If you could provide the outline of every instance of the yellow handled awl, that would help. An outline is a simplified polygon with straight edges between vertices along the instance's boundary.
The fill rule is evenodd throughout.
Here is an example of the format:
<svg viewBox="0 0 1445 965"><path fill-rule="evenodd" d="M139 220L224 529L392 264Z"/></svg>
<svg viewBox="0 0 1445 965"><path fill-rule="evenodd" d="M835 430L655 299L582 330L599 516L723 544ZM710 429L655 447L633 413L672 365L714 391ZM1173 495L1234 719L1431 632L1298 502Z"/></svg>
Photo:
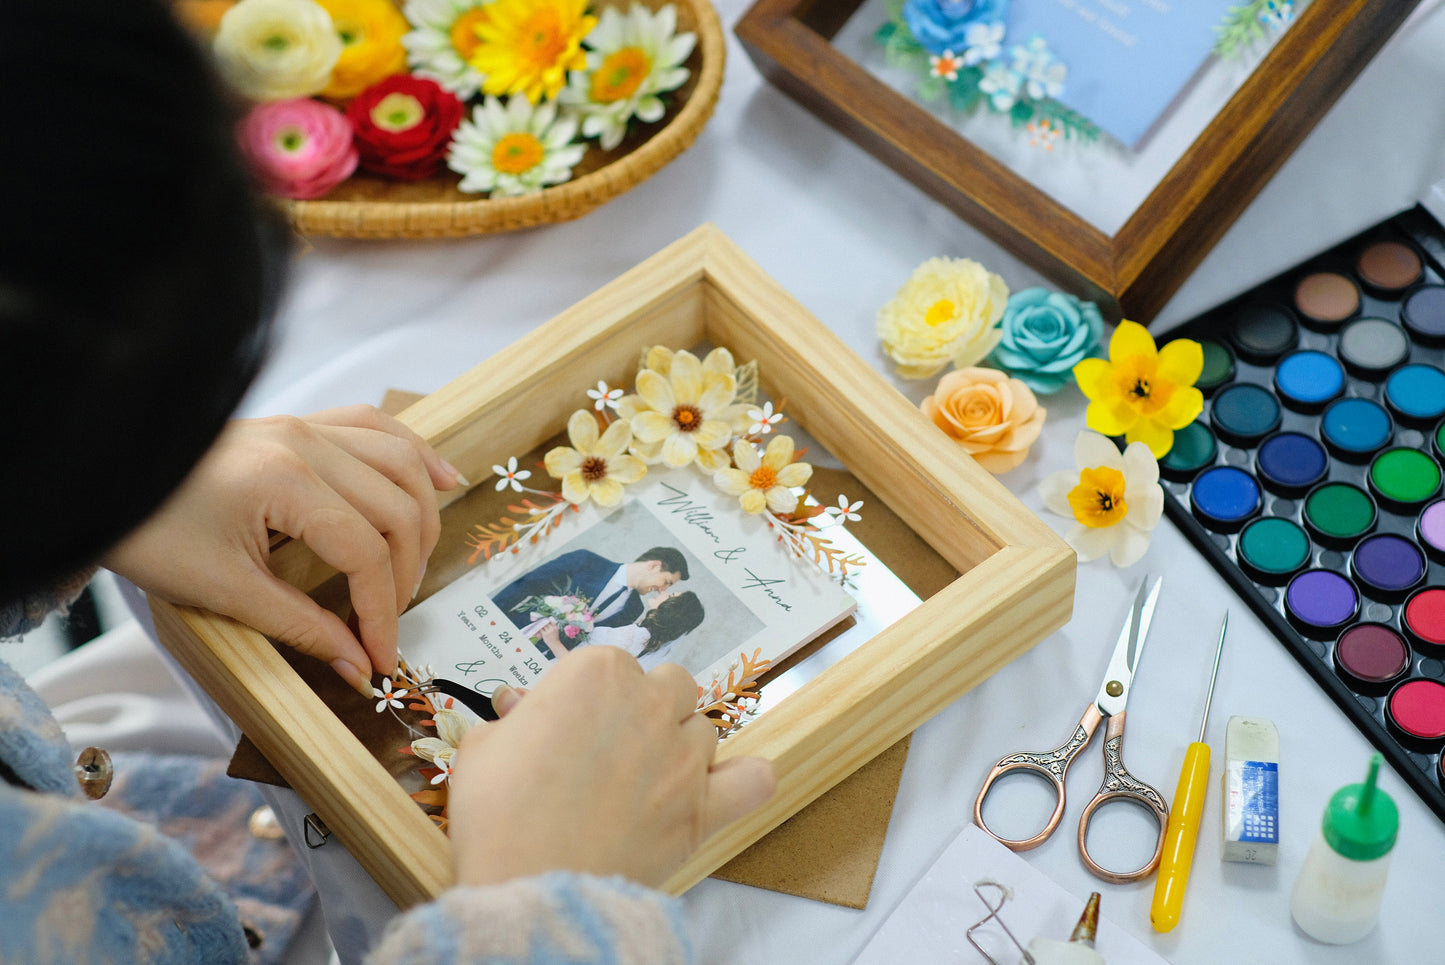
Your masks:
<svg viewBox="0 0 1445 965"><path fill-rule="evenodd" d="M1179 921L1185 889L1190 871L1209 780L1210 748L1203 742L1229 616L1226 612L1221 628L1198 741L1187 748L1167 827L1150 916L1155 931L1166 932L1172 930Z"/></svg>

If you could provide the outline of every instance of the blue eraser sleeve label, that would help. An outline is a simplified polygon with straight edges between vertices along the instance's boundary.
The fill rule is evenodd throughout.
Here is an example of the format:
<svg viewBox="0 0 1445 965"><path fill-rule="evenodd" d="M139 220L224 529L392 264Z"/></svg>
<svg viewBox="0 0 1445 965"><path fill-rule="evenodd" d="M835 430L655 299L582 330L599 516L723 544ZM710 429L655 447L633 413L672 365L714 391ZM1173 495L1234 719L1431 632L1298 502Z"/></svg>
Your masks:
<svg viewBox="0 0 1445 965"><path fill-rule="evenodd" d="M1265 844L1277 844L1279 840L1278 817L1278 764L1273 762L1243 761L1230 761L1227 766L1226 779L1228 825L1225 838L1236 841Z"/></svg>

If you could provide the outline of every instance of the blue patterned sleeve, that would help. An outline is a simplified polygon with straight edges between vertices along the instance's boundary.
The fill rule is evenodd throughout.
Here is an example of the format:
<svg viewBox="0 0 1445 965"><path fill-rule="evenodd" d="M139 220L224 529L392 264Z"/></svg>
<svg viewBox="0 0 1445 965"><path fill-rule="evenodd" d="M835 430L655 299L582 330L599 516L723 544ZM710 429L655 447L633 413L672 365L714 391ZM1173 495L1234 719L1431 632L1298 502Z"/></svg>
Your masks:
<svg viewBox="0 0 1445 965"><path fill-rule="evenodd" d="M451 888L435 901L416 907L395 919L367 960L369 965L460 965L484 962L494 965L542 965L588 963L595 965L643 961L656 965L681 965L693 960L686 934L681 901L619 878L601 878L566 872L555 872L492 886Z"/></svg>

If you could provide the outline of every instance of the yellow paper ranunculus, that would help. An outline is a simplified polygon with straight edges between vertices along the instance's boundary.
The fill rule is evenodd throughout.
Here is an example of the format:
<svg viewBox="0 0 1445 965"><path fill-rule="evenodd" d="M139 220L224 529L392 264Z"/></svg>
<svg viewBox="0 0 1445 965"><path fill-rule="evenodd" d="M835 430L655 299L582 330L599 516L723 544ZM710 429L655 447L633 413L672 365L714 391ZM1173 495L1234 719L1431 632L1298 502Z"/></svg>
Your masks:
<svg viewBox="0 0 1445 965"><path fill-rule="evenodd" d="M1079 388L1090 401L1086 411L1087 427L1108 436L1124 436L1127 442L1144 442L1158 460L1172 448L1173 432L1190 424L1203 410L1202 392L1193 386L1202 372L1202 349L1197 341L1176 338L1157 351L1153 338L1143 326L1126 319L1119 324L1109 343L1109 359L1084 359L1073 370Z"/></svg>
<svg viewBox="0 0 1445 965"><path fill-rule="evenodd" d="M1002 278L970 259L932 258L918 267L896 295L877 312L877 332L886 354L898 364L899 374L906 378L924 378L937 373L951 362L960 368L971 366L983 359L999 341L1003 332L999 326L1010 294Z"/></svg>
<svg viewBox="0 0 1445 965"><path fill-rule="evenodd" d="M400 40L411 27L391 0L317 0L329 13L343 46L329 83L321 92L324 97L337 101L349 100L371 85L391 75L405 71L407 66L406 52Z"/></svg>

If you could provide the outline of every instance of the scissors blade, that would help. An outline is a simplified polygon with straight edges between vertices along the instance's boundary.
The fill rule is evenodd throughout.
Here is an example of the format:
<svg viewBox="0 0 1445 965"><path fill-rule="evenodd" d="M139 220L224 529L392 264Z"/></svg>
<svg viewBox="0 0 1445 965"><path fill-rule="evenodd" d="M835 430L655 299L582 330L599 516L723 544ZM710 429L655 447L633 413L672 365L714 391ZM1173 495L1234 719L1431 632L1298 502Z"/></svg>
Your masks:
<svg viewBox="0 0 1445 965"><path fill-rule="evenodd" d="M1127 703L1128 695L1150 626L1162 584L1162 576L1151 581L1146 577L1141 583L1129 615L1122 629L1103 682L1095 703L1102 714L1112 716L1122 711Z"/></svg>

